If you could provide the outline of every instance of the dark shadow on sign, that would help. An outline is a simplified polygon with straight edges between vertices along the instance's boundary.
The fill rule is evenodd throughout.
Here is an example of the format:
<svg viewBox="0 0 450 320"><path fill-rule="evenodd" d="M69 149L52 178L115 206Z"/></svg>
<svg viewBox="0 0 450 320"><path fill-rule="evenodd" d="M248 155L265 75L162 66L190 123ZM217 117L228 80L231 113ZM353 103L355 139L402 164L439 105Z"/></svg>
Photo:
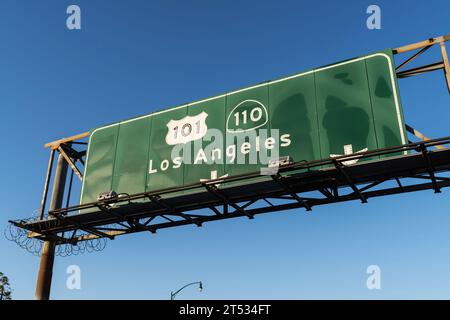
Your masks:
<svg viewBox="0 0 450 320"><path fill-rule="evenodd" d="M375 94L377 97L386 98L390 98L392 95L392 91L389 85L384 77L379 77L376 84L375 90Z"/></svg>
<svg viewBox="0 0 450 320"><path fill-rule="evenodd" d="M335 154L343 154L343 146L347 144L352 144L354 152L367 147L367 142L369 131L369 116L361 107L353 106L348 106L346 102L335 96L330 95L326 98L325 107L326 111L323 120L323 127L325 128L328 140L330 153Z"/></svg>
<svg viewBox="0 0 450 320"><path fill-rule="evenodd" d="M335 78L341 80L344 84L351 85L353 84L353 82L349 77L349 73L339 73L334 76Z"/></svg>
<svg viewBox="0 0 450 320"><path fill-rule="evenodd" d="M313 147L311 121L315 121L315 119L311 119L308 110L306 100L303 94L297 93L281 101L273 113L272 122L272 129L280 129L280 136L285 133L282 128L293 128L294 130L290 132L292 142L290 146L285 148L280 148L280 155L288 155L292 157L294 161L314 160L314 151Z"/></svg>
<svg viewBox="0 0 450 320"><path fill-rule="evenodd" d="M393 131L389 127L385 126L383 126L383 131L382 129L383 135L383 146L389 147L392 146L398 146L402 144L400 137ZM402 154L401 152L397 154L392 154L389 156L394 155L398 155Z"/></svg>

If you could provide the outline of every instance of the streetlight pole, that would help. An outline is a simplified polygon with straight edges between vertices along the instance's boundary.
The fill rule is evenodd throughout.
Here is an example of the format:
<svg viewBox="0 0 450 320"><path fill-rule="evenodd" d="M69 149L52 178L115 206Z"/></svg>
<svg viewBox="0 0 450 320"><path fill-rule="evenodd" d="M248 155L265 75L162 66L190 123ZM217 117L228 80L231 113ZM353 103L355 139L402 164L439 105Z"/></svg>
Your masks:
<svg viewBox="0 0 450 320"><path fill-rule="evenodd" d="M200 292L203 290L203 286L202 281L196 281L198 282L193 282L185 285L175 292L171 292L171 300L174 300L176 295L180 292L187 287L195 284L199 284L199 288Z"/></svg>

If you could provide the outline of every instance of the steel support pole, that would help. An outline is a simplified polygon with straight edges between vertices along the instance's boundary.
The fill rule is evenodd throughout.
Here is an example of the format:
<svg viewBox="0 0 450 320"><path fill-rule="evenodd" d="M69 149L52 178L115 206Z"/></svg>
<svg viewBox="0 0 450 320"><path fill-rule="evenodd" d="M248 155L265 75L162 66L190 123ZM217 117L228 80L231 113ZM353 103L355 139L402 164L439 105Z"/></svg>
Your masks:
<svg viewBox="0 0 450 320"><path fill-rule="evenodd" d="M45 241L43 245L36 287L35 296L35 300L49 300L50 294L55 250L56 245L54 241ZM49 210L53 210L61 208L64 196L64 192L67 173L68 165L62 154L59 154L55 174L51 201Z"/></svg>
<svg viewBox="0 0 450 320"><path fill-rule="evenodd" d="M39 215L39 219L42 220L44 219L44 215L47 198L48 191L51 177L54 159L54 155L55 151L54 149L51 149L50 154L45 183L44 185L44 189L42 198L41 203Z"/></svg>

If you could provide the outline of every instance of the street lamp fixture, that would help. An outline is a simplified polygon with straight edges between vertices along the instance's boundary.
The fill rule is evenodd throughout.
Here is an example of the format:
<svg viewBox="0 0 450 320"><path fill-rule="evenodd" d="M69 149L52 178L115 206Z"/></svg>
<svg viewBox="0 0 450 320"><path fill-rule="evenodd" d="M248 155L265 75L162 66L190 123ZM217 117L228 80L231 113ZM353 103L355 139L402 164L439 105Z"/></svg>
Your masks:
<svg viewBox="0 0 450 320"><path fill-rule="evenodd" d="M175 296L184 289L189 286L197 284L199 285L199 291L202 292L203 288L203 286L202 281L196 281L198 282L193 282L185 285L178 290L174 292L171 292L171 300L175 300Z"/></svg>

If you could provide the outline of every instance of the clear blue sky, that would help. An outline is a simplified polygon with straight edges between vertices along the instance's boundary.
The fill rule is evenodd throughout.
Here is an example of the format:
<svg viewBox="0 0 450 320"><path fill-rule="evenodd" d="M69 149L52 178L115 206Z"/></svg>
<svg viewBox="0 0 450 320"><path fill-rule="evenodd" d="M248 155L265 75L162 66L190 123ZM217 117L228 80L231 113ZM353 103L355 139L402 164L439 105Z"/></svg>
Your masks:
<svg viewBox="0 0 450 320"><path fill-rule="evenodd" d="M2 170L0 228L5 229L8 219L26 217L39 207L48 155L43 146L45 142L85 131L105 124L341 60L410 43L450 32L448 14L450 4L447 0L437 1L164 1L37 1L1 0L0 5L0 91L2 154L0 161ZM209 223L200 228L189 226L163 230L154 235L143 233L118 238L109 242L104 252L55 259L52 295L54 299L167 299L170 292L190 281L202 280L205 284L204 293L189 288L179 297L197 299L265 298L269 299L336 298L450 298L450 190L436 196L432 191L374 199L363 205L358 202L344 203L314 208L311 214L298 210L262 215L253 220L243 218ZM406 121L431 137L449 136L450 99L441 72L399 81ZM39 260L2 237L0 241L0 270L10 276L15 298L29 299L33 297ZM66 27L66 7L77 3L82 9L82 31L69 31ZM369 291L366 287L366 267L372 264L379 265L382 271L382 290ZM82 290L66 290L66 267L72 264L80 265L82 273ZM382 30L366 29L366 7L371 4L379 4L382 11Z"/></svg>

